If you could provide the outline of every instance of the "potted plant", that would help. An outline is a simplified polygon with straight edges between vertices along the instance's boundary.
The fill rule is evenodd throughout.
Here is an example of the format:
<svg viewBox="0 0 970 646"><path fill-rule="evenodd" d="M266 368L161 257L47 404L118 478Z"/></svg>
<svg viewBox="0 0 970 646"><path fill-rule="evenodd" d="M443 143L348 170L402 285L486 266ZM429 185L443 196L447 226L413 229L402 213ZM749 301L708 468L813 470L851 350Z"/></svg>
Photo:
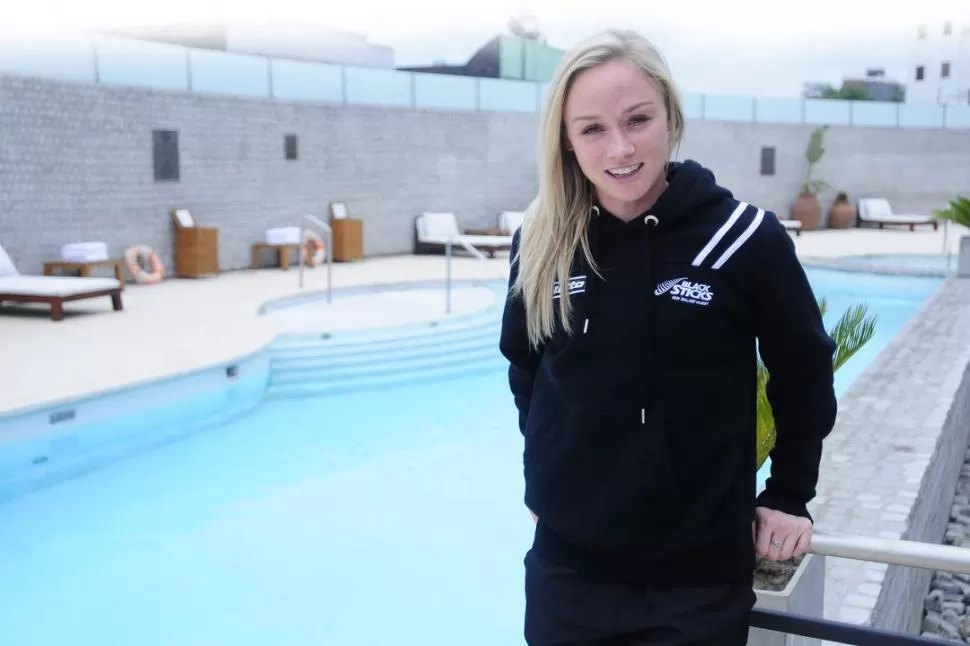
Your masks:
<svg viewBox="0 0 970 646"><path fill-rule="evenodd" d="M970 229L970 198L959 196L955 200L951 200L947 208L934 211L933 215L938 219L956 223ZM970 277L970 234L963 234L960 239L957 275L961 277Z"/></svg>
<svg viewBox="0 0 970 646"><path fill-rule="evenodd" d="M758 559L754 579L754 585L758 607L777 611L821 617L825 582L825 566L823 557L809 554L802 558L780 562ZM846 310L829 333L836 345L833 367L834 373L872 339L875 329L876 320L864 305L857 305ZM768 370L759 359L757 363L757 446L756 469L761 470L776 442L776 429L772 409L767 396ZM770 644L790 644L792 636L753 629L750 643L762 646ZM824 316L828 308L824 298L818 303Z"/></svg>
<svg viewBox="0 0 970 646"><path fill-rule="evenodd" d="M828 224L829 228L840 229L845 229L850 227L856 218L856 209L849 201L846 192L839 192L829 212Z"/></svg>
<svg viewBox="0 0 970 646"><path fill-rule="evenodd" d="M824 180L813 179L813 168L819 161L824 154L823 137L829 126L821 126L813 131L810 137L806 152L807 167L806 178L801 187L801 192L792 207L792 218L802 222L802 230L815 230L821 221L823 213L822 207L817 194L829 186Z"/></svg>

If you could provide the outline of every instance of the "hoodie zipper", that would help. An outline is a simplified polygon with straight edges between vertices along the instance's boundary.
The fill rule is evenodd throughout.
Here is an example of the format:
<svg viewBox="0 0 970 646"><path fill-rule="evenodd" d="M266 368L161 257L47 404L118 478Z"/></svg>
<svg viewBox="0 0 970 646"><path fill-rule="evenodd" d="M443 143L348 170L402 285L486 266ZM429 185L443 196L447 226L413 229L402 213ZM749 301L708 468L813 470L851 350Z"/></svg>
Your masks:
<svg viewBox="0 0 970 646"><path fill-rule="evenodd" d="M642 384L643 389L640 396L646 399L640 411L641 425L646 427L647 409L652 407L652 401L655 396L655 361L656 353L654 333L655 329L654 313L653 278L653 257L651 247L651 230L659 224L659 219L651 213L643 217L645 226L644 233L645 261L644 280L646 291L644 295L645 315L644 356L641 364Z"/></svg>

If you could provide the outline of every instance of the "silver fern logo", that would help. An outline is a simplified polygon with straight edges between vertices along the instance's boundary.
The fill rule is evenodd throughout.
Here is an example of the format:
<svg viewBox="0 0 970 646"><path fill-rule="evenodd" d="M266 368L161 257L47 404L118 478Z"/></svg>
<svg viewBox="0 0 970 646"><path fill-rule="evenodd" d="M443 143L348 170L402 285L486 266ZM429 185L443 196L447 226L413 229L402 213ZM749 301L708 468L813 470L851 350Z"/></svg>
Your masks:
<svg viewBox="0 0 970 646"><path fill-rule="evenodd" d="M714 295L710 285L691 281L685 277L660 282L655 289L655 296L661 296L669 293L671 300L703 306L708 306L712 300Z"/></svg>
<svg viewBox="0 0 970 646"><path fill-rule="evenodd" d="M675 279L664 281L658 284L654 292L655 296L660 296L671 290L676 284L687 279L685 277L681 277Z"/></svg>

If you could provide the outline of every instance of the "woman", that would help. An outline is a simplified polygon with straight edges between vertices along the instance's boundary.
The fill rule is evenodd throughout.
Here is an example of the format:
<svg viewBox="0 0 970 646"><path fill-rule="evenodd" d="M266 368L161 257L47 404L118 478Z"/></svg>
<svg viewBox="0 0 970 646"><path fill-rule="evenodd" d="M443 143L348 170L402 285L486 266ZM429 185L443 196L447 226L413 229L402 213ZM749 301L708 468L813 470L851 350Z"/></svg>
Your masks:
<svg viewBox="0 0 970 646"><path fill-rule="evenodd" d="M699 163L670 161L686 126L680 99L660 53L637 33L610 30L578 45L564 57L551 83L539 133L539 193L513 239L511 271L500 342L524 440L525 502L536 522L534 542L526 557L525 635L529 644L744 644L748 634L755 554L779 561L807 553L813 522L805 506L814 497L823 440L834 424L833 342L826 334L816 301L787 233L774 214L735 198ZM756 355L759 351L771 375L768 392L778 428L766 490L756 497Z"/></svg>

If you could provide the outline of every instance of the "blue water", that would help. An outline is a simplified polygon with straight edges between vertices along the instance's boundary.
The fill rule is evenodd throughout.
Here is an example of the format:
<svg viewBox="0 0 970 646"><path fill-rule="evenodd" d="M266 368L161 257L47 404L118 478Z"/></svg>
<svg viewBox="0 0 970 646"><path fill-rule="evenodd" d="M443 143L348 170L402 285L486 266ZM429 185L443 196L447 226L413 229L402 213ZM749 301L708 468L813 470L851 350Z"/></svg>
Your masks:
<svg viewBox="0 0 970 646"><path fill-rule="evenodd" d="M319 399L266 401L250 414L214 429L0 505L0 643L19 646L308 645L358 646L384 644L491 646L522 644L522 559L531 539L532 522L522 504L521 439L501 363L492 371L474 376ZM818 294L829 298L831 322L848 305L868 301L880 318L876 339L837 376L840 393L902 326L940 281L812 270L810 274Z"/></svg>
<svg viewBox="0 0 970 646"><path fill-rule="evenodd" d="M826 299L829 308L825 318L827 329L832 329L843 311L858 304L867 305L870 314L877 316L874 338L836 373L835 385L838 395L843 395L862 371L899 332L941 283L940 278L879 275L818 269L807 270L816 297Z"/></svg>
<svg viewBox="0 0 970 646"><path fill-rule="evenodd" d="M947 274L955 271L958 261L956 254L949 256L940 253L930 254L872 254L852 256L839 258L839 262L843 264L885 269L913 270L923 272L931 272Z"/></svg>

